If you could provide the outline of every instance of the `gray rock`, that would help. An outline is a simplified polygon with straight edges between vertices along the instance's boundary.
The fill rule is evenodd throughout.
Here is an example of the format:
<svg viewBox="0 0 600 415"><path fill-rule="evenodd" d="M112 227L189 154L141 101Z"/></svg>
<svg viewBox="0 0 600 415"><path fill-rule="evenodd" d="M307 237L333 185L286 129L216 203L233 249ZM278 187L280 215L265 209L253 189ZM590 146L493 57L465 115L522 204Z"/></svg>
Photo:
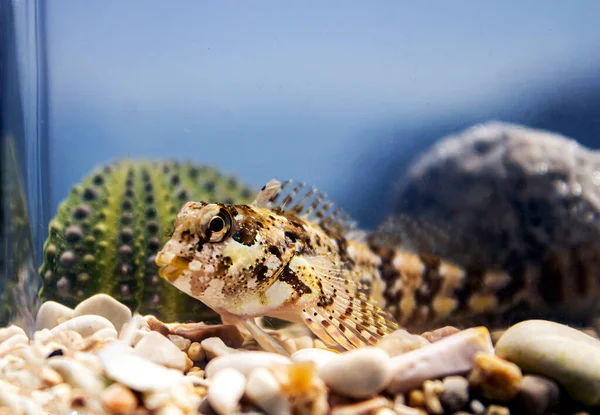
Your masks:
<svg viewBox="0 0 600 415"><path fill-rule="evenodd" d="M444 408L453 413L465 407L469 400L469 384L467 378L460 376L449 376L443 379L443 385L444 389L439 398Z"/></svg>
<svg viewBox="0 0 600 415"><path fill-rule="evenodd" d="M518 270L525 266L533 266L545 278L540 286L543 300L550 303L547 313L585 315L590 312L598 297L575 303L563 299L565 310L554 310L551 304L566 296L586 295L585 288L568 290L562 287L570 281L588 278L596 272L600 261L600 152L591 151L560 135L509 124L492 122L479 125L445 138L413 163L399 182L394 198L394 218L385 223L376 234L380 238L395 236L411 248L430 251L463 265L478 264ZM551 278L566 280L547 284Z"/></svg>
<svg viewBox="0 0 600 415"><path fill-rule="evenodd" d="M526 375L521 382L518 399L522 406L523 412L532 415L541 415L546 413L558 403L560 392L559 388L556 382L544 377L533 375Z"/></svg>
<svg viewBox="0 0 600 415"><path fill-rule="evenodd" d="M496 346L496 352L498 356L515 363L526 372L542 375L554 380L560 384L574 400L590 406L600 405L600 341L575 329L554 322L539 320L528 320L510 327L499 340Z"/></svg>

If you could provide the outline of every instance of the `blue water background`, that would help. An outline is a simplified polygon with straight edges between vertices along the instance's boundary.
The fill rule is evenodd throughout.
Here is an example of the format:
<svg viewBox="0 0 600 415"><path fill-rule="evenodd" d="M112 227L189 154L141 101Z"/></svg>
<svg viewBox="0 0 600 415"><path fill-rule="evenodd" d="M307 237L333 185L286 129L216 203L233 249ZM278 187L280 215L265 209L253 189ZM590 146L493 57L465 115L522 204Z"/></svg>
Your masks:
<svg viewBox="0 0 600 415"><path fill-rule="evenodd" d="M600 98L600 1L511 1L503 2L453 1L407 2L395 0L370 2L346 1L171 1L61 0L46 3L50 188L50 216L73 185L94 166L122 156L171 157L212 164L258 187L273 177L286 179L290 177L316 185L367 227L378 223L386 211L388 189L411 158L440 136L488 119L506 120L555 130L574 136L590 146L600 147L600 123L595 115Z"/></svg>

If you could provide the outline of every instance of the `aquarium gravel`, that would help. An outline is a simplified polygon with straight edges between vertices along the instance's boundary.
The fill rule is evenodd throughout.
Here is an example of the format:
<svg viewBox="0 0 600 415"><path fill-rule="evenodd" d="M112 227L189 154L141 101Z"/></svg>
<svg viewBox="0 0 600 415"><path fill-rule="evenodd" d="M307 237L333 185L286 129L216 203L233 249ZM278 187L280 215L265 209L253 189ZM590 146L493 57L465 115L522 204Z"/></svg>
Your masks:
<svg viewBox="0 0 600 415"><path fill-rule="evenodd" d="M551 414L594 413L593 406L599 404L600 367L600 341L590 335L553 322L534 320L523 322L507 329L494 344L486 327L474 327L462 330L450 327L415 335L399 329L379 345L344 351L341 347L328 348L300 325L276 331L267 329L283 344L291 357L261 351L250 335L231 325L207 325L203 323L164 323L150 315L132 314L128 307L107 295L99 294L86 299L73 309L51 301L45 302L38 312L36 332L30 338L20 327L12 326L0 330L0 414L69 414L73 413L173 415L178 414L378 414ZM582 353L564 353L578 349Z"/></svg>

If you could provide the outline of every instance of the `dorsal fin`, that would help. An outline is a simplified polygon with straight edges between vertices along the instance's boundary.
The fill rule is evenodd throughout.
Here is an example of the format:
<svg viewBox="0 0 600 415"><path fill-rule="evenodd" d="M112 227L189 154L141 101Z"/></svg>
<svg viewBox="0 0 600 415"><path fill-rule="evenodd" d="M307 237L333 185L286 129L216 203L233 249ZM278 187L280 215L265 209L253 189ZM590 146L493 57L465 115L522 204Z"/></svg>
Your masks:
<svg viewBox="0 0 600 415"><path fill-rule="evenodd" d="M266 184L261 190L252 203L252 205L259 207L272 209L278 213L286 212L316 223L326 231L337 236L343 236L355 228L356 224L345 214L341 208L333 209L333 202L327 200L326 195L318 191L313 187L307 188L305 183L300 183L294 186L290 185L294 182L290 179L283 183L273 179Z"/></svg>

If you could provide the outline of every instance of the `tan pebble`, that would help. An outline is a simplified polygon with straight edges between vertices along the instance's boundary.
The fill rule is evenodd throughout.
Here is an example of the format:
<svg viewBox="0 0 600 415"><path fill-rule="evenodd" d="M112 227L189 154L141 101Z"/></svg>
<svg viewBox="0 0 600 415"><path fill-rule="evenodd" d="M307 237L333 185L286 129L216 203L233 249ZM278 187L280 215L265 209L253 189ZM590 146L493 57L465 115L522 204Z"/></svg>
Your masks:
<svg viewBox="0 0 600 415"><path fill-rule="evenodd" d="M380 408L376 410L371 414L375 415L397 415L395 411L389 408L383 407L385 408Z"/></svg>
<svg viewBox="0 0 600 415"><path fill-rule="evenodd" d="M296 346L296 350L300 350L313 347L313 340L310 336L304 335L306 336L300 336L293 339L294 342Z"/></svg>
<svg viewBox="0 0 600 415"><path fill-rule="evenodd" d="M394 412L398 415L427 415L426 411L420 408L412 408L412 407L401 404L398 405L394 404Z"/></svg>
<svg viewBox="0 0 600 415"><path fill-rule="evenodd" d="M184 372L187 372L194 367L194 363L187 355L186 358L186 363L184 368Z"/></svg>
<svg viewBox="0 0 600 415"><path fill-rule="evenodd" d="M451 335L452 335L457 333L461 331L457 328L452 326L446 326L430 332L422 333L422 337L431 343L433 343Z"/></svg>
<svg viewBox="0 0 600 415"><path fill-rule="evenodd" d="M72 309L54 301L47 301L42 304L38 310L36 318L36 330L51 329L64 321L59 322L59 320L70 319L73 313Z"/></svg>
<svg viewBox="0 0 600 415"><path fill-rule="evenodd" d="M510 415L510 412L508 408L502 406L494 405L490 405L485 412L485 415Z"/></svg>
<svg viewBox="0 0 600 415"><path fill-rule="evenodd" d="M484 407L483 403L478 400L472 400L470 403L470 407L473 413L478 414L483 414L485 410L485 405Z"/></svg>
<svg viewBox="0 0 600 415"><path fill-rule="evenodd" d="M412 390L408 393L408 405L412 407L424 407L425 405L425 396L422 390L416 389Z"/></svg>
<svg viewBox="0 0 600 415"><path fill-rule="evenodd" d="M423 389L425 401L425 405L429 413L436 414L443 414L444 410L443 409L440 401L439 396L443 390L443 386L441 381L437 380L436 381L426 380L423 385Z"/></svg>
<svg viewBox="0 0 600 415"><path fill-rule="evenodd" d="M327 345L325 345L325 343L319 339L314 339L313 342L313 348L324 349L329 349Z"/></svg>
<svg viewBox="0 0 600 415"><path fill-rule="evenodd" d="M201 398L205 398L207 395L208 387L204 386L195 386L194 388L194 392L197 396Z"/></svg>
<svg viewBox="0 0 600 415"><path fill-rule="evenodd" d="M138 404L135 394L129 389L118 383L114 383L101 392L100 398L105 407L111 412L124 413L130 412L137 408Z"/></svg>
<svg viewBox="0 0 600 415"><path fill-rule="evenodd" d="M286 351L287 353L291 355L297 351L296 344L293 339L286 339L280 342L283 347Z"/></svg>
<svg viewBox="0 0 600 415"><path fill-rule="evenodd" d="M187 353L190 359L195 362L201 361L205 359L205 354L203 349L200 343L196 342L192 342L190 346L187 351Z"/></svg>
<svg viewBox="0 0 600 415"><path fill-rule="evenodd" d="M201 345L208 359L213 359L216 357L222 356L230 354L237 353L238 350L231 348L224 344L223 340L217 337L212 337L202 341Z"/></svg>
<svg viewBox="0 0 600 415"><path fill-rule="evenodd" d="M382 408L387 408L391 407L391 403L386 398L382 397L376 397L371 399L347 405L339 406L332 409L331 415L365 415L373 413L376 410Z"/></svg>
<svg viewBox="0 0 600 415"><path fill-rule="evenodd" d="M520 368L515 364L502 359L494 355L490 355L486 353L477 353L474 358L474 367L468 378L470 386L476 389L480 389L483 396L489 399L495 399L503 401L508 401L515 397L519 391L519 386L523 377Z"/></svg>
<svg viewBox="0 0 600 415"><path fill-rule="evenodd" d="M41 379L43 383L44 383L46 387L51 387L59 384L65 381L64 380L63 377L56 371L48 367L43 367L41 371Z"/></svg>
<svg viewBox="0 0 600 415"><path fill-rule="evenodd" d="M172 343L177 346L180 350L185 352L188 349L192 342L190 340L183 337L179 335L175 335L171 334L167 336Z"/></svg>
<svg viewBox="0 0 600 415"><path fill-rule="evenodd" d="M393 333L383 338L377 346L384 350L392 357L417 349L429 344L429 342L421 336L415 335L401 329L402 330L397 330Z"/></svg>
<svg viewBox="0 0 600 415"><path fill-rule="evenodd" d="M196 366L194 366L187 372L189 373L193 373L198 372L203 370Z"/></svg>

